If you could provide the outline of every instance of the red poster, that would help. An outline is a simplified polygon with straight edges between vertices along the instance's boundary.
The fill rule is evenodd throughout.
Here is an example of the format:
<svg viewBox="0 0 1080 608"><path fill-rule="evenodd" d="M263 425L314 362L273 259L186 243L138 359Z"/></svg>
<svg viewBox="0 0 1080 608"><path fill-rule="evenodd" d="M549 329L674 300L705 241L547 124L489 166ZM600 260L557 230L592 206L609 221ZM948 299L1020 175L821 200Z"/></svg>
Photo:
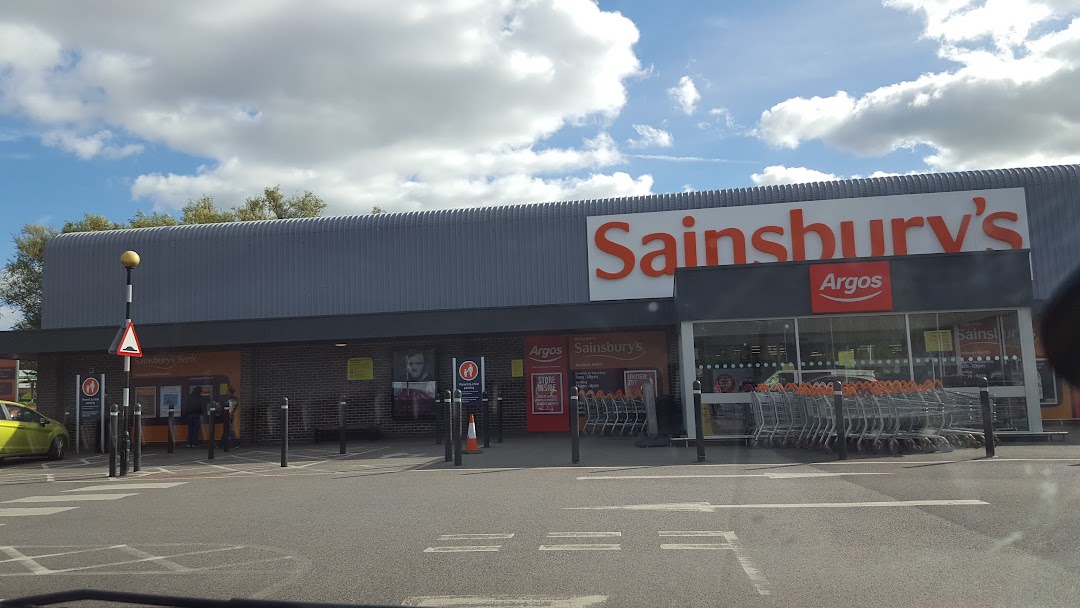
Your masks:
<svg viewBox="0 0 1080 608"><path fill-rule="evenodd" d="M527 382L527 431L532 432L568 432L569 424L566 409L567 393L567 378L568 360L565 336L530 336L525 338L525 375Z"/></svg>

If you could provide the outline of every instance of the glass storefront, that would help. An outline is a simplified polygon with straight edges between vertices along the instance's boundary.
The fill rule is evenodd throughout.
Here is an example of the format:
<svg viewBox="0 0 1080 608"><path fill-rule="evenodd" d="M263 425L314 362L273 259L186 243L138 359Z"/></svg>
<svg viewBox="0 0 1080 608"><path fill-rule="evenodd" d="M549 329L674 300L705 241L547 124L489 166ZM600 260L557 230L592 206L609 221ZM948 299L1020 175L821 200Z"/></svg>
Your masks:
<svg viewBox="0 0 1080 608"><path fill-rule="evenodd" d="M703 392L720 393L749 392L769 378L787 375L793 382L796 366L795 319L741 321L694 324L695 358Z"/></svg>

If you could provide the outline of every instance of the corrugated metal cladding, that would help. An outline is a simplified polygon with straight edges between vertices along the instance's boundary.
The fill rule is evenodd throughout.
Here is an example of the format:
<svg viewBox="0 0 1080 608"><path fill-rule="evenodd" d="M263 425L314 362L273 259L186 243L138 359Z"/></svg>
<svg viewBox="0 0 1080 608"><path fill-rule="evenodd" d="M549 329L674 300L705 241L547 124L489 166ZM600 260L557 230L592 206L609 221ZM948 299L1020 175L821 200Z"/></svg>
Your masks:
<svg viewBox="0 0 1080 608"><path fill-rule="evenodd" d="M392 214L159 228L61 235L47 247L43 326L50 329L115 325L123 319L123 271L118 262L121 251L135 249L144 261L136 271L133 316L142 323L165 323L575 303L588 302L586 216L625 213L1024 186L1028 203L1036 299L1044 299L1072 267L1080 262L1080 165L903 176L601 200Z"/></svg>

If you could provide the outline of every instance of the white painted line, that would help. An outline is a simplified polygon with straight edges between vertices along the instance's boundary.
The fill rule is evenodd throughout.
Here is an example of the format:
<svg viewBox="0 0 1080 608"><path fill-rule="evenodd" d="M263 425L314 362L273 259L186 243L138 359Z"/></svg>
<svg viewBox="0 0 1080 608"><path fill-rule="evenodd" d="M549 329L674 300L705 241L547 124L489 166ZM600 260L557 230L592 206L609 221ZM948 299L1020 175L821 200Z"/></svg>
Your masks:
<svg viewBox="0 0 1080 608"><path fill-rule="evenodd" d="M557 544L555 545L539 545L539 551L617 551L621 550L621 544Z"/></svg>
<svg viewBox="0 0 1080 608"><path fill-rule="evenodd" d="M699 543L682 543L678 544L661 544L660 547L663 550L733 550L734 548L731 544L727 543L701 544Z"/></svg>
<svg viewBox="0 0 1080 608"><path fill-rule="evenodd" d="M621 532L549 532L547 535L548 538L598 538L621 537Z"/></svg>
<svg viewBox="0 0 1080 608"><path fill-rule="evenodd" d="M45 481L48 482L55 482L55 475L51 473L45 475Z"/></svg>
<svg viewBox="0 0 1080 608"><path fill-rule="evenodd" d="M2 546L0 551L12 558L12 561L18 561L24 566L33 574L37 575L42 574L49 574L53 571L38 563L35 559L25 555L12 546Z"/></svg>
<svg viewBox="0 0 1080 608"><path fill-rule="evenodd" d="M706 479L729 478L761 478L773 480L790 479L803 479L854 476L883 475L890 475L894 473L884 472L868 472L834 473L819 472L809 473L773 473L769 472L757 474L696 474L674 475L607 475L579 476L576 480L652 480L675 479Z"/></svg>
<svg viewBox="0 0 1080 608"><path fill-rule="evenodd" d="M995 457L990 459L977 459L964 462L1075 462L1080 461L1080 458L1003 458Z"/></svg>
<svg viewBox="0 0 1080 608"><path fill-rule="evenodd" d="M201 464L208 465L208 466L228 471L235 473L249 473L249 471L242 470L228 467L220 465L210 463L203 461L195 461Z"/></svg>
<svg viewBox="0 0 1080 608"><path fill-rule="evenodd" d="M74 495L52 496L34 496L5 501L3 503L36 503L59 502L84 501L102 501L115 500L126 497L138 495L135 493L127 493L121 494L96 494Z"/></svg>
<svg viewBox="0 0 1080 608"><path fill-rule="evenodd" d="M423 552L426 553L451 553L474 552L498 552L502 545L496 545L494 546L453 546L431 547L426 548Z"/></svg>
<svg viewBox="0 0 1080 608"><path fill-rule="evenodd" d="M164 567L165 569L176 572L188 572L192 569L159 556L154 555L136 548L125 545L120 545L116 548L137 558L141 558L147 561L151 561Z"/></svg>
<svg viewBox="0 0 1080 608"><path fill-rule="evenodd" d="M159 466L155 468L157 468L159 472L160 472L168 474L174 474L172 470L167 469L164 467Z"/></svg>
<svg viewBox="0 0 1080 608"><path fill-rule="evenodd" d="M714 505L707 502L628 505L588 507L567 507L566 510L622 510L655 511L712 512L730 509L774 509L797 508L871 508L937 506L965 506L988 505L989 503L979 500L920 500L898 501L845 502L825 503L770 503L748 504L726 504Z"/></svg>
<svg viewBox="0 0 1080 608"><path fill-rule="evenodd" d="M759 595L766 596L770 594L768 587L768 582L764 574L754 564L750 559L738 546L736 537L732 534L729 538L729 542L741 567L755 588Z"/></svg>
<svg viewBox="0 0 1080 608"><path fill-rule="evenodd" d="M64 490L64 492L98 491L105 490L132 489L159 489L170 488L185 484L186 482L158 482L136 483L122 483L90 486L74 489Z"/></svg>
<svg viewBox="0 0 1080 608"><path fill-rule="evenodd" d="M470 540L510 539L514 537L514 533L483 533L467 534L445 534L440 536L437 540L442 541Z"/></svg>
<svg viewBox="0 0 1080 608"><path fill-rule="evenodd" d="M727 538L734 533L727 531L659 531L659 537L722 537Z"/></svg>
<svg viewBox="0 0 1080 608"><path fill-rule="evenodd" d="M78 508L79 507L31 507L29 508L0 508L0 517L44 516L58 513Z"/></svg>
<svg viewBox="0 0 1080 608"><path fill-rule="evenodd" d="M54 557L65 556L86 553L117 549L124 545L112 545L110 546L96 547L89 549L81 549L33 556L34 560ZM13 558L6 560L0 560L0 563L4 563L16 561L19 561L23 558Z"/></svg>
<svg viewBox="0 0 1080 608"><path fill-rule="evenodd" d="M69 568L51 571L52 574L65 573L115 566L120 566L179 557L212 553L226 551L235 550L245 548L242 546L228 547L182 553L165 556L153 556L126 561Z"/></svg>
<svg viewBox="0 0 1080 608"><path fill-rule="evenodd" d="M407 598L402 602L402 606L438 608L585 608L606 602L607 596L602 595L566 597L532 596L511 597L507 596L486 597L482 596L423 596Z"/></svg>

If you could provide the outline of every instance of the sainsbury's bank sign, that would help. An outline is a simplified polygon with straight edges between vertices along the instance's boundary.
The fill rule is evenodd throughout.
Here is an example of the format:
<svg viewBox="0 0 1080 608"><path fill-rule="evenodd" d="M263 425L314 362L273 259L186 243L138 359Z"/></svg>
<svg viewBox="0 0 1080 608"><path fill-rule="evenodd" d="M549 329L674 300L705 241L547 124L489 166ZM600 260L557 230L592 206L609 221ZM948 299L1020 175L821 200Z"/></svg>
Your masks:
<svg viewBox="0 0 1080 608"><path fill-rule="evenodd" d="M809 260L823 260L1030 248L1030 240L1024 191L1020 188L860 198L587 217L590 300L609 300L672 297L675 268Z"/></svg>

